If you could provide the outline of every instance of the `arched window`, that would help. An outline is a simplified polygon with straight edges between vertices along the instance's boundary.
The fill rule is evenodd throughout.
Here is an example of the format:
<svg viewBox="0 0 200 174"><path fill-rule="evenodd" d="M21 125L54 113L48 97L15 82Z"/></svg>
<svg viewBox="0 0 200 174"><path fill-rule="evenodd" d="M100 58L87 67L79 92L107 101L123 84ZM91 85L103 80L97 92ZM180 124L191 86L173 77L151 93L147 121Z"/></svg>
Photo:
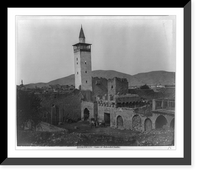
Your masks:
<svg viewBox="0 0 200 174"><path fill-rule="evenodd" d="M117 128L123 128L123 120L121 116L118 116L117 119Z"/></svg>

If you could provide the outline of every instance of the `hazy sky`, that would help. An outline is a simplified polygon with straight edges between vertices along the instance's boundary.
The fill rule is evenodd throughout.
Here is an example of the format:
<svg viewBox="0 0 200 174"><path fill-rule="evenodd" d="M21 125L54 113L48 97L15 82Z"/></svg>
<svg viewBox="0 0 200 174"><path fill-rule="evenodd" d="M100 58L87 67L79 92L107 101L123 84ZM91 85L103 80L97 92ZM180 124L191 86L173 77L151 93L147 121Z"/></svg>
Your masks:
<svg viewBox="0 0 200 174"><path fill-rule="evenodd" d="M81 25L82 25L86 39L86 43L92 43L92 70L114 70L132 75L142 72L154 71L156 70L175 71L176 67L175 46L175 20L174 16L89 16L17 16L16 23L17 53L16 63L17 85L23 80L25 85L26 83L47 82L52 80L70 75L74 73L74 67L73 44L78 43L78 39Z"/></svg>

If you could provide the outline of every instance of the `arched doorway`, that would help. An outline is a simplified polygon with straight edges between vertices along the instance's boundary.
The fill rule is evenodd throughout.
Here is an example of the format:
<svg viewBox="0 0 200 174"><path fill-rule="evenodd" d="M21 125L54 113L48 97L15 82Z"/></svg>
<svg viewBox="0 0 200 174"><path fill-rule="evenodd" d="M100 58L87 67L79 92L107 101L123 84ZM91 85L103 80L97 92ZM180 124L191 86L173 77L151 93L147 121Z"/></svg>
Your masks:
<svg viewBox="0 0 200 174"><path fill-rule="evenodd" d="M117 119L117 128L123 128L123 120L121 116L118 116Z"/></svg>
<svg viewBox="0 0 200 174"><path fill-rule="evenodd" d="M84 120L88 120L89 119L89 115L90 115L89 111L86 107L84 110Z"/></svg>
<svg viewBox="0 0 200 174"><path fill-rule="evenodd" d="M148 132L152 130L152 122L148 117L145 121L145 131Z"/></svg>
<svg viewBox="0 0 200 174"><path fill-rule="evenodd" d="M161 128L163 128L164 125L167 125L167 121L165 117L161 115L159 116L158 116L155 123L155 127L156 129Z"/></svg>
<svg viewBox="0 0 200 174"><path fill-rule="evenodd" d="M171 121L170 126L172 128L174 128L174 117Z"/></svg>
<svg viewBox="0 0 200 174"><path fill-rule="evenodd" d="M133 115L132 122L132 129L136 131L140 131L141 129L141 119L139 115L135 115L134 117Z"/></svg>

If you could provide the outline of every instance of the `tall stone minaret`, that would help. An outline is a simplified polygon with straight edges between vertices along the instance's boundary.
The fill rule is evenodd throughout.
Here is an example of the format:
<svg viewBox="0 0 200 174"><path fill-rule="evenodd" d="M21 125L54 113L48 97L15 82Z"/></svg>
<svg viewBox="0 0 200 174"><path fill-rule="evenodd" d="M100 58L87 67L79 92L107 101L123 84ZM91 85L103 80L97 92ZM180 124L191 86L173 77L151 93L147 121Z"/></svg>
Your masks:
<svg viewBox="0 0 200 174"><path fill-rule="evenodd" d="M91 44L85 43L85 37L82 26L81 27L79 35L79 43L73 45L74 53L74 58L75 76L75 88L84 91L84 90L88 90L92 91L92 85L91 66Z"/></svg>

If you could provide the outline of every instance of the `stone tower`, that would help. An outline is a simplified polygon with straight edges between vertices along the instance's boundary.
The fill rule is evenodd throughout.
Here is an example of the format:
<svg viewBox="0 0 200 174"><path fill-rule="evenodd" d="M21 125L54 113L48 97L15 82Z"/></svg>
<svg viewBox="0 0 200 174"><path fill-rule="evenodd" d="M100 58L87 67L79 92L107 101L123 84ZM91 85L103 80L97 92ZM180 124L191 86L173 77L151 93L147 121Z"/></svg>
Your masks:
<svg viewBox="0 0 200 174"><path fill-rule="evenodd" d="M92 91L92 85L91 66L91 44L85 43L85 36L82 27L82 25L80 30L79 37L79 43L73 45L74 54L74 58L75 76L75 88L84 91L84 90L88 90Z"/></svg>

